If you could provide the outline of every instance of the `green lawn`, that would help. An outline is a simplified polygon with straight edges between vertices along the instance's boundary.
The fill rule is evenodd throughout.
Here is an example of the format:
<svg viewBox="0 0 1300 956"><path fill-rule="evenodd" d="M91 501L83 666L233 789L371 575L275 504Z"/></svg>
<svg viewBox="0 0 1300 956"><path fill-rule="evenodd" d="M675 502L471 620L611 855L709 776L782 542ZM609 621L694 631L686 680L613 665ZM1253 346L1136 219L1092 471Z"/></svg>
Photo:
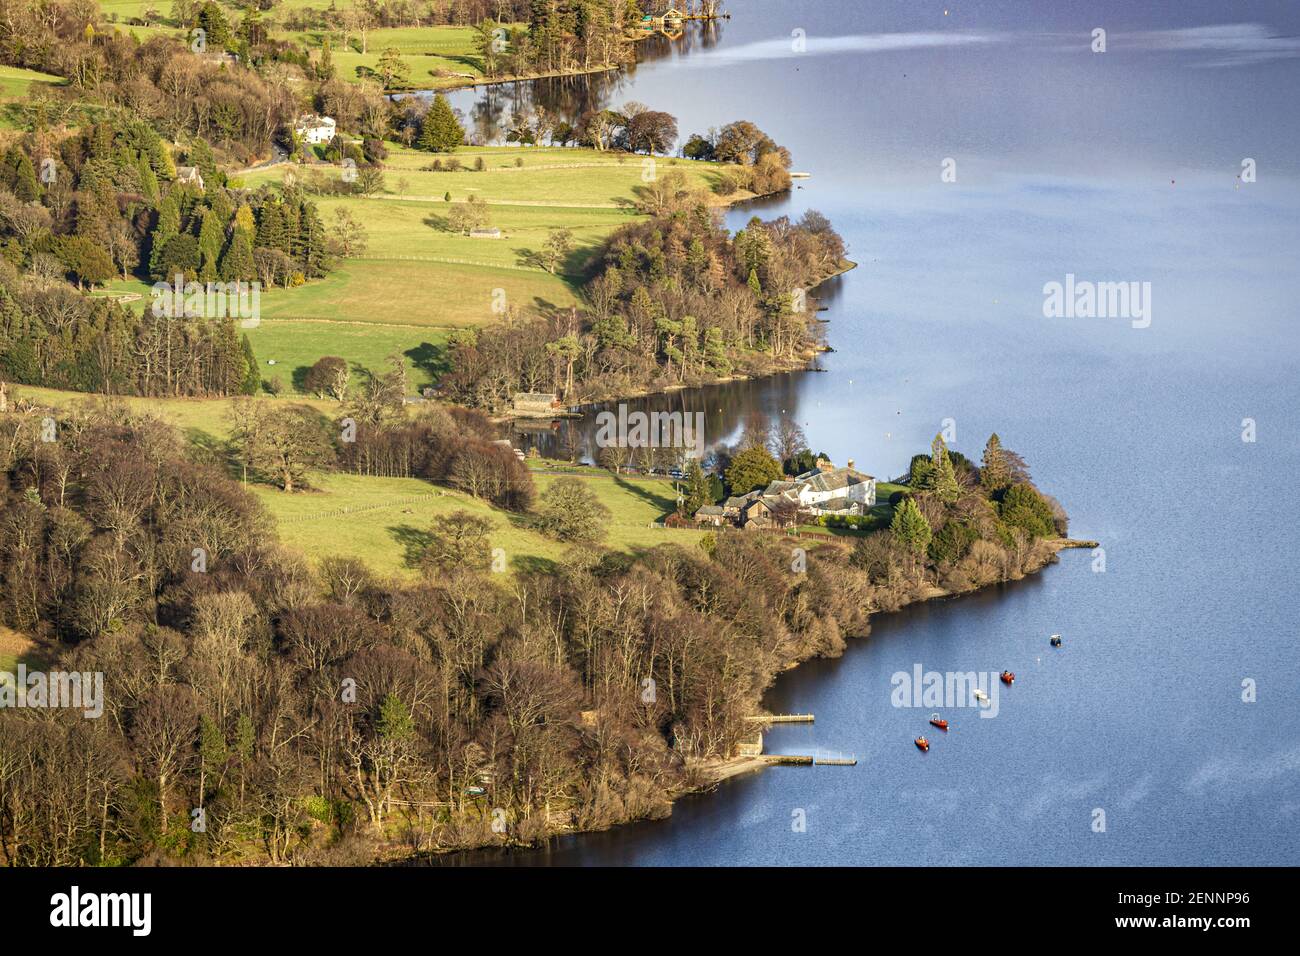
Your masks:
<svg viewBox="0 0 1300 956"><path fill-rule="evenodd" d="M447 228L447 215L458 203L412 201L386 196L368 200L329 197L317 200L324 221L332 222L335 208L346 207L364 223L369 232L369 246L364 256L379 258L426 257L436 259L465 259L506 268L519 267L541 271L527 256L542 249L550 229L560 224L572 231L575 253L561 270L577 274L588 255L597 248L606 235L632 218L626 211L618 210L495 204L489 206L490 226L501 229L501 239L470 239ZM474 174L462 174L462 179L469 180Z"/></svg>
<svg viewBox="0 0 1300 956"><path fill-rule="evenodd" d="M588 149L553 147L459 147L453 155L465 167L472 167L480 156L486 168L481 172L466 168L458 172L427 170L436 159L446 165L449 156L389 144L390 153L384 164L387 197L411 200L422 199L440 203L449 190L454 200L465 200L471 193L487 201L533 205L610 208L630 206L648 175L680 170L698 187L711 190L728 166L669 157L632 156ZM240 177L248 187L281 180L287 167L283 165L255 171ZM399 187L400 180L406 180L405 189Z"/></svg>
<svg viewBox="0 0 1300 956"><path fill-rule="evenodd" d="M876 499L879 504L887 505L889 497L897 492L909 490L907 486L884 481L877 481L876 490Z"/></svg>
<svg viewBox="0 0 1300 956"><path fill-rule="evenodd" d="M25 127L27 122L24 107L37 89L61 85L65 82L62 78L32 70L8 66L0 66L0 129L20 129Z"/></svg>
<svg viewBox="0 0 1300 956"><path fill-rule="evenodd" d="M377 371L387 368L386 358L395 352L403 353L406 360L411 391L415 392L432 383L443 368L446 331L433 329L413 329L406 326L332 322L311 320L295 321L264 319L258 327L246 329L264 381L278 374L286 388L301 393L302 376L311 365L326 355L338 355L346 358L354 365Z"/></svg>
<svg viewBox="0 0 1300 956"><path fill-rule="evenodd" d="M314 561L333 554L360 558L379 573L413 577L417 573L414 564L427 540L427 530L434 518L460 509L489 518L494 525L490 546L503 549L511 570L545 566L560 559L569 547L529 529L527 519L492 508L480 500L416 479L393 479L327 474L315 477L312 491L288 495L268 487L256 487L257 495L277 519L280 541ZM676 506L672 483L657 479L616 478L591 469L592 475L583 479L612 513L603 546L633 551L671 542L693 547L703 532L652 527ZM539 495L559 476L535 473ZM337 514L343 508L353 510L351 514Z"/></svg>
<svg viewBox="0 0 1300 956"><path fill-rule="evenodd" d="M0 99L7 100L20 99L30 95L32 84L64 85L65 80L60 77L31 70L9 66L0 66Z"/></svg>
<svg viewBox="0 0 1300 956"><path fill-rule="evenodd" d="M333 222L335 209L346 208L367 230L369 244L363 256L341 261L330 275L292 289L263 289L260 306L263 319L306 319L408 327L388 340L381 351L421 349L435 331L497 322L502 303L525 311L578 305L578 274L609 233L639 216L633 207L647 169L646 160L583 149L509 147L457 149L456 158L470 168L482 156L485 171L433 172L422 168L443 157L394 145L385 166L385 191L372 197L320 197L318 203L327 228ZM502 239L473 238L448 231L446 220L451 207L473 195L488 203L489 225L502 229ZM532 260L553 228L567 228L573 233L573 250L554 275ZM679 168L699 188L709 190L723 166L655 158L655 175ZM236 177L247 187L280 182L289 171L301 176L303 170L283 164ZM132 308L143 309L150 299L148 282L111 282L104 292L139 294ZM318 326L308 351L319 348L365 364L365 359L331 343L332 332Z"/></svg>
<svg viewBox="0 0 1300 956"><path fill-rule="evenodd" d="M566 307L577 303L575 288L563 279L541 272L453 263L375 259L345 261L327 277L290 290L274 290L262 293L263 318L308 318L381 324L398 323L403 325L439 328L485 325L501 318L492 308L497 289L503 290L503 301L527 308L546 305ZM413 346L428 333L412 334Z"/></svg>
<svg viewBox="0 0 1300 956"><path fill-rule="evenodd" d="M265 318L310 318L445 328L484 324L498 320L500 301L528 310L578 304L577 274L610 232L638 217L632 207L643 184L644 160L583 149L507 147L457 149L455 158L470 168L482 156L485 171L435 172L422 168L449 157L394 146L385 165L385 191L373 197L324 197L318 200L324 222L332 223L335 208L347 208L368 230L368 247L363 257L344 261L327 277L290 290L263 290L262 313ZM502 229L502 239L477 239L450 232L445 222L452 205L474 195L488 203L489 225ZM555 276L530 260L553 228L568 228L573 234L574 250ZM678 168L698 187L709 190L723 167L658 157L654 170L656 176ZM246 186L281 181L290 167L283 165L240 176Z"/></svg>

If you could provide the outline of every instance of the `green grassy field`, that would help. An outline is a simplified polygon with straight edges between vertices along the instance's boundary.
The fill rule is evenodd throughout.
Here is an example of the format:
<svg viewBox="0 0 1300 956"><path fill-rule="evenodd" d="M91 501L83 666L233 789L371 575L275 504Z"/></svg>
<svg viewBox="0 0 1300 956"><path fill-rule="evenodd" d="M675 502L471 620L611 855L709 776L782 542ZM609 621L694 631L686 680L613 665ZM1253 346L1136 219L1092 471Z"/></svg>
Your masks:
<svg viewBox="0 0 1300 956"><path fill-rule="evenodd" d="M435 328L483 325L501 318L492 311L494 290L504 289L504 300L527 308L542 305L570 306L577 302L575 289L563 280L544 273L458 263L388 260L349 260L325 278L290 290L276 290L263 294L262 315L266 318L309 318L381 324L394 323ZM413 345L425 337L425 333L412 334Z"/></svg>
<svg viewBox="0 0 1300 956"><path fill-rule="evenodd" d="M643 184L643 163L591 150L548 148L462 148L454 154L466 167L482 156L485 171L435 172L423 169L441 156L394 146L385 165L385 190L373 197L326 197L319 200L323 221L331 223L336 208L346 208L366 227L369 243L363 258L347 260L331 275L291 290L265 290L261 304L265 318L302 317L440 327L480 325L500 317L493 309L503 289L506 302L525 309L572 306L578 302L576 275L606 236L638 215L632 207ZM502 230L500 239L472 238L449 231L445 222L452 205L474 195L488 204L489 225ZM529 254L539 252L553 227L572 231L575 249L554 275L529 260ZM656 175L677 167L692 184L707 190L721 172L718 166L681 161L675 167L663 158L656 160ZM249 172L243 179L250 186L282 180L286 166Z"/></svg>
<svg viewBox="0 0 1300 956"><path fill-rule="evenodd" d="M346 208L368 229L369 243L363 258L346 261L331 277L295 289L267 291L263 298L264 315L445 326L475 325L493 321L501 289L507 302L528 308L577 304L576 276L609 233L637 216L631 206L642 183L642 164L587 150L533 149L461 149L455 156L468 167L481 156L487 165L485 171L433 172L424 170L435 158L432 154L395 148L385 166L386 191L374 197L330 197L319 200L323 220L331 223L335 209ZM489 225L502 230L502 239L471 238L448 230L447 217L454 205L476 195L488 205ZM529 258L541 250L552 228L570 229L575 249L553 276ZM717 174L716 168L684 163L679 167L705 189ZM247 186L282 179L284 168L272 168L244 176Z"/></svg>
<svg viewBox="0 0 1300 956"><path fill-rule="evenodd" d="M310 477L310 490L289 495L269 486L249 485L276 520L280 541L314 562L329 554L362 558L379 573L410 577L418 574L413 562L427 538L428 527L435 516L462 509L488 517L493 523L492 547L504 548L510 568L544 567L562 557L568 547L532 531L525 519L494 508L478 499L416 479L378 478L321 472ZM703 531L652 527L675 508L674 484L667 479L614 476L595 468L577 469L590 488L612 513L602 545L631 552L670 542L691 546L698 542ZM127 405L156 413L179 428L194 444L211 448L225 441L230 433L225 417L229 399L126 399ZM16 386L10 388L12 399L27 398L50 406L68 406L94 397L66 391ZM534 474L539 495L559 476L541 466ZM332 401L307 400L307 404L332 417L340 408Z"/></svg>
<svg viewBox="0 0 1300 956"><path fill-rule="evenodd" d="M678 169L700 188L711 189L728 167L722 164L702 163L669 157L649 157L574 148L505 146L499 147L464 146L457 149L453 155L464 167L471 167L480 156L486 168L481 172L465 169L458 172L426 170L437 159L445 165L450 156L411 149L389 143L390 153L384 164L387 198L441 200L449 190L453 199L464 200L472 193L487 201L525 205L550 205L571 208L621 208L631 205L651 168L656 176ZM240 177L245 186L281 181L287 165L253 171Z"/></svg>
<svg viewBox="0 0 1300 956"><path fill-rule="evenodd" d="M8 66L0 66L0 129L19 129L26 125L22 109L36 90L42 87L50 87L61 85L65 82L62 78L32 70Z"/></svg>
<svg viewBox="0 0 1300 956"><path fill-rule="evenodd" d="M20 99L30 95L33 84L63 85L65 82L62 78L32 70L9 66L0 66L0 99L7 100Z"/></svg>
<svg viewBox="0 0 1300 956"><path fill-rule="evenodd" d="M393 86L409 89L432 89L452 87L483 79L482 62L473 45L473 29L461 26L433 26L370 30L366 36L365 53L361 52L361 38L354 34L346 39L338 32L315 31L279 34L284 38L295 41L310 51L319 51L327 38L331 45L331 54L338 78L355 81L376 71L381 56L387 49L397 49L408 72L405 82Z"/></svg>
<svg viewBox="0 0 1300 956"><path fill-rule="evenodd" d="M568 546L544 537L529 527L527 519L495 509L477 499L415 479L392 479L330 474L315 476L313 491L291 495L260 486L255 493L277 519L280 541L314 561L333 554L361 558L377 572L405 577L417 576L416 562L428 539L428 530L433 518L462 509L492 520L491 547L503 549L510 569L544 568L561 559ZM614 478L590 468L591 475L583 479L612 514L602 546L633 552L668 542L693 547L703 535L701 531L652 527L676 506L672 483L662 479ZM540 472L535 474L539 495L558 477ZM352 514L336 514L342 508L352 509Z"/></svg>
<svg viewBox="0 0 1300 956"><path fill-rule="evenodd" d="M325 41L329 41L337 77L355 82L373 74L384 51L395 47L408 71L406 81L393 87L408 89L433 89L460 86L483 79L482 64L473 44L473 30L466 26L434 26L373 29L366 32L363 45L362 34L322 29L295 31L281 29L285 13L309 7L321 10L331 8L346 9L356 5L349 0L282 0L262 19L271 26L270 34L273 39L297 43L314 55L318 55ZM173 18L170 4L156 0L100 0L100 6L113 26L128 33L134 32L142 41L159 34L182 36L185 31ZM147 27L130 21L142 21L150 8L158 14ZM240 16L226 8L227 18L236 24Z"/></svg>
<svg viewBox="0 0 1300 956"><path fill-rule="evenodd" d="M374 371L385 370L387 357L395 352L405 355L411 391L415 392L432 383L443 369L446 331L433 329L413 329L407 326L352 323L348 324L311 320L295 321L264 319L258 327L242 330L248 335L264 381L278 374L284 386L300 394L302 376L311 365L326 355L341 355L352 363Z"/></svg>
<svg viewBox="0 0 1300 956"><path fill-rule="evenodd" d="M385 190L372 197L319 197L321 217L329 227L336 209L347 209L366 229L369 243L363 257L340 261L328 276L292 289L266 289L261 296L262 327L249 333L265 378L267 358L293 363L283 383L292 388L292 369L307 366L323 355L336 355L374 369L393 350L407 353L413 389L430 382L438 370L436 353L450 329L497 322L502 303L527 311L569 307L579 303L579 274L610 232L640 216L633 207L646 170L645 160L582 149L507 147L464 147L454 155L467 168L483 158L484 171L435 172L423 169L441 156L393 145L385 170ZM471 238L448 230L446 220L450 209L473 194L488 203L489 225L502 229L502 239ZM533 260L554 227L572 231L574 249L553 275ZM710 190L723 166L656 158L655 175L678 169L699 189ZM237 177L247 186L281 182L288 171L302 176L300 169L283 164ZM131 308L144 309L151 300L148 282L110 282L104 294L139 294Z"/></svg>
<svg viewBox="0 0 1300 956"><path fill-rule="evenodd" d="M166 399L127 397L117 399L135 410L153 413L176 427L193 439L208 444L226 440L230 433L225 417L231 399ZM61 390L10 385L11 400L25 398L37 403L54 407L69 407L82 402L103 400L98 396ZM263 397L265 401L292 402L311 406L330 418L338 414L338 402L295 396L291 399Z"/></svg>

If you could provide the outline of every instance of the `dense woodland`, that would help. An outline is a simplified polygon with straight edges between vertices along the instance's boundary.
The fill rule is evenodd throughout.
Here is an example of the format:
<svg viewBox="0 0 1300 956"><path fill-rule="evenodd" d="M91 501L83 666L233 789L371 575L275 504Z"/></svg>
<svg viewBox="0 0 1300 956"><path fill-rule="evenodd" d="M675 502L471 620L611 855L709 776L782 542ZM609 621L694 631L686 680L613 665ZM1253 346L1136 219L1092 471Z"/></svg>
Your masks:
<svg viewBox="0 0 1300 956"><path fill-rule="evenodd" d="M256 391L259 381L255 359L230 316L207 314L167 317L81 294L116 278L187 283L260 283L266 287L295 285L323 276L330 268L334 241L301 188L245 190L229 185L220 160L266 154L274 136L299 109L283 77L274 83L255 70L225 68L164 37L142 43L102 27L94 5L0 1L0 61L67 76L70 85L58 95L29 104L30 129L12 138L0 159L0 378L33 385L122 394L207 396ZM177 177L181 165L195 167L202 182Z"/></svg>
<svg viewBox="0 0 1300 956"><path fill-rule="evenodd" d="M584 314L560 311L541 318L508 317L501 324L455 337L451 346L452 371L441 380L444 393L455 401L492 410L504 406L514 392L556 392L572 404L681 384L696 385L737 373L758 374L802 364L819 344L815 304L806 290L843 266L844 244L825 218L812 210L795 223L784 217L765 223L755 218L732 237L721 227L717 211L683 189L680 174L669 173L647 188L647 206L654 218L624 227L610 238L585 288L588 306Z"/></svg>
<svg viewBox="0 0 1300 956"><path fill-rule="evenodd" d="M0 854L10 864L73 865L157 861L357 862L388 854L538 837L560 825L592 828L665 812L671 795L704 781L704 762L731 755L763 690L783 667L808 656L840 654L846 637L867 634L869 613L917 599L935 584L962 588L1017 577L1050 560L1042 498L993 442L984 467L954 466L939 442L927 472L920 463L898 527L846 543L733 532L704 536L698 549L663 546L636 558L561 532L582 522L557 499L586 493L557 483L536 511L573 548L559 566L502 575L488 569L490 534L463 512L431 528L427 573L418 583L385 582L355 560L327 556L315 567L277 547L268 517L248 492L159 421L107 403L59 413L20 404L0 418L0 623L36 637L54 667L105 674L105 715L91 721L70 710L0 710ZM248 423L236 435L226 466L244 461L252 480L274 481L280 441L297 441L305 428ZM442 435L449 451L480 440L484 423L471 412L432 408L418 424ZM793 559L792 545L807 549L806 567ZM57 441L42 432L57 413ZM201 807L205 826L196 833L193 811Z"/></svg>
<svg viewBox="0 0 1300 956"><path fill-rule="evenodd" d="M325 158L354 160L360 171L353 181L330 180L329 188L368 193L382 187L383 138L395 136L436 152L455 148L465 133L444 100L387 102L376 89L338 80L326 60L295 64L270 47L251 7L236 27L215 4L179 4L172 16L206 26L215 44L242 50L240 64L212 59L161 36L142 43L101 23L92 4L0 2L0 61L67 75L70 87L32 105L31 128L12 140L0 158L0 377L20 383L117 394L213 396L255 392L260 384L255 356L228 316L161 317L79 294L116 278L173 282L258 282L265 288L296 285L326 275L335 257L362 249L355 221L323 225L311 196L327 190L320 175L278 188L242 189L223 172L225 164L267 155L275 142L301 152L292 122L305 103L292 90L295 71L309 82L310 104L362 134L361 143L330 143ZM787 367L817 344L803 290L841 266L843 245L823 217L810 213L799 223L754 221L733 238L727 235L701 197L687 194L681 174L670 171L644 186L641 207L655 218L613 236L587 288L591 307L582 315L510 316L501 328L458 342L447 394L467 404L496 409L513 391L550 389L576 400ZM587 113L572 127L536 112L518 120L515 141L577 142L598 148L663 153L678 137L673 116L632 103ZM767 192L789 187L789 155L749 122L690 137L689 156L737 164L720 182L720 191ZM590 4L533 3L528 33L565 38L595 17ZM74 101L99 107L69 133L63 124L79 117L62 109ZM180 165L195 167L203 184L177 177Z"/></svg>

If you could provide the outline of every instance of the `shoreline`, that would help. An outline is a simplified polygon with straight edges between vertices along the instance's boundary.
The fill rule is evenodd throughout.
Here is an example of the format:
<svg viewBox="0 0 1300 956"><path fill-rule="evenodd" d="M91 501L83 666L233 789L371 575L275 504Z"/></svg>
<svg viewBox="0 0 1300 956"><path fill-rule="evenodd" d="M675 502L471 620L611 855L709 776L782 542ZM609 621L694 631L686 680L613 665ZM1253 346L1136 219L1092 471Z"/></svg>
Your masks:
<svg viewBox="0 0 1300 956"><path fill-rule="evenodd" d="M726 781L757 772L780 763L781 754L757 754L688 762L685 769L704 778L698 783L663 792L670 809L666 816L671 817L671 805L683 797L710 793ZM621 821L607 826L586 830L569 827L549 832L534 844L485 844L477 846L449 847L414 853L395 859L376 859L372 865L418 865L422 859L494 849L507 849L512 852L527 852L539 850L550 839L561 836L581 836L610 830L630 824L648 822L649 817ZM1039 573L1051 565L1059 563L1057 555L1064 550L1096 548L1098 541L1087 539L1043 539L1050 551L1041 562L1016 578L1010 578L979 587L957 592L933 586L893 610L875 612L871 614L894 614L906 608L934 600L959 597L977 593L991 587L1012 583ZM788 664L780 673L786 673L817 657L808 657ZM869 639L870 634L848 640Z"/></svg>
<svg viewBox="0 0 1300 956"><path fill-rule="evenodd" d="M601 405L671 394L685 390L709 388L737 382L754 381L784 374L814 371L810 366L818 355L835 351L824 344L809 348L797 357L776 362L772 368L756 374L737 373L694 384L679 383L657 388L649 387L634 389L607 398L593 399L566 406L564 413L552 415L534 415L502 414L489 417L494 424L507 424L518 421L541 421L582 418L590 410ZM857 268L860 264L846 257L835 271L814 281L809 288L810 293L825 283Z"/></svg>
<svg viewBox="0 0 1300 956"><path fill-rule="evenodd" d="M1051 550L1050 556L1036 567L1028 571L1020 578L1007 580L963 591L954 591L932 586L920 595L890 611L874 612L882 614L895 614L909 607L931 601L974 594L993 586L1010 583L1041 572L1052 564L1058 563L1057 555L1064 550L1097 548L1099 544L1096 540L1060 538L1045 541ZM670 801L689 794L709 792L720 784L735 777L761 770L776 763L775 755L761 754L732 757L697 765L698 769L708 775L708 780L701 786L686 789L669 797ZM792 671L807 661L816 658L807 658L789 664L781 673Z"/></svg>
<svg viewBox="0 0 1300 956"><path fill-rule="evenodd" d="M569 71L550 71L502 78L470 77L459 77L456 82L440 87L415 86L384 89L382 95L389 98L412 96L433 96L439 94L477 88L484 88L545 79L557 79L592 75L611 72L622 72L629 64L624 63L605 66L593 67Z"/></svg>

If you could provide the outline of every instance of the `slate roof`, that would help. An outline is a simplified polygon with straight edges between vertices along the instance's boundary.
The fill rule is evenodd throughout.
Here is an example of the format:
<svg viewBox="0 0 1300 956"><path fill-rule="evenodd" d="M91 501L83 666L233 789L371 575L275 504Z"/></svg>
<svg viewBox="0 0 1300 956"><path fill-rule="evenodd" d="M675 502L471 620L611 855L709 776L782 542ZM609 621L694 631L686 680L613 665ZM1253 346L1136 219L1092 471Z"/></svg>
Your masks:
<svg viewBox="0 0 1300 956"><path fill-rule="evenodd" d="M872 476L844 467L828 472L821 472L807 479L806 484L815 491L822 492L836 491L846 489L850 486L873 480Z"/></svg>

